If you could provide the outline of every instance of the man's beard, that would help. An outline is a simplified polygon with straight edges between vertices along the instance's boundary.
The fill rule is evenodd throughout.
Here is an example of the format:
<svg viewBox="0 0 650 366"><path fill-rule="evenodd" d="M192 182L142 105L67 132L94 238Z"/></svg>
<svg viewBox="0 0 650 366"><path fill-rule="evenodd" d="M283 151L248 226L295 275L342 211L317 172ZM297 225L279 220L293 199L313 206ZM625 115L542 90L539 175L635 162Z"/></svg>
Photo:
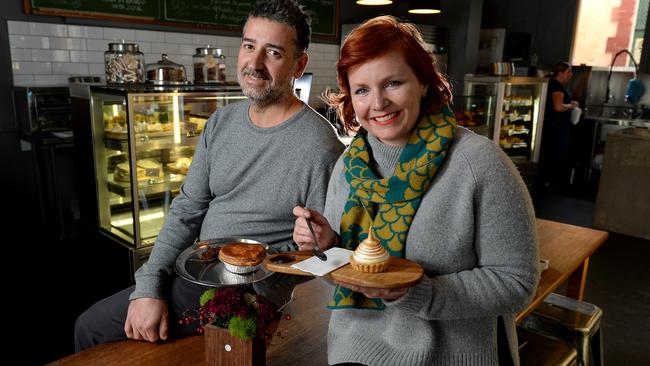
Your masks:
<svg viewBox="0 0 650 366"><path fill-rule="evenodd" d="M260 108L264 108L277 103L283 99L290 88L284 83L278 83L266 72L262 70L257 70L250 68L246 68L236 74L244 95L249 98L254 105ZM245 82L243 77L249 75L256 78L270 81L266 87L260 88L250 87Z"/></svg>

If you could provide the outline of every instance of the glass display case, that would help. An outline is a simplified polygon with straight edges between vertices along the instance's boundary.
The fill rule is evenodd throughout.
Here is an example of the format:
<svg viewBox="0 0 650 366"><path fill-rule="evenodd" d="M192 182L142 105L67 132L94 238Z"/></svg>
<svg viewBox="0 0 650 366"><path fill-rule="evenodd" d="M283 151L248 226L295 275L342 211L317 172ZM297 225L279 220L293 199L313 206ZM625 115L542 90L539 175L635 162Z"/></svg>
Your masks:
<svg viewBox="0 0 650 366"><path fill-rule="evenodd" d="M497 142L506 153L512 158L515 163L522 162L530 162L537 163L539 159L548 79L532 77L517 77L483 76L465 75L465 92L470 95L474 95L486 97L495 96L495 115L491 133L486 135Z"/></svg>
<svg viewBox="0 0 650 366"><path fill-rule="evenodd" d="M230 103L245 99L238 85L160 87L162 86L91 86L90 91L90 104L95 166L99 230L132 249L145 250L153 244L168 212L172 200L178 193L192 160L196 144L208 118L214 111Z"/></svg>
<svg viewBox="0 0 650 366"><path fill-rule="evenodd" d="M473 131L478 134L485 136L492 139L493 135L495 120L496 94L493 95L487 94L481 95L457 96L453 96L453 103L451 107L459 125L463 126Z"/></svg>
<svg viewBox="0 0 650 366"><path fill-rule="evenodd" d="M71 102L68 87L15 87L13 91L13 96L16 116L19 130L23 136L47 137L52 136L51 132L72 131L71 114Z"/></svg>

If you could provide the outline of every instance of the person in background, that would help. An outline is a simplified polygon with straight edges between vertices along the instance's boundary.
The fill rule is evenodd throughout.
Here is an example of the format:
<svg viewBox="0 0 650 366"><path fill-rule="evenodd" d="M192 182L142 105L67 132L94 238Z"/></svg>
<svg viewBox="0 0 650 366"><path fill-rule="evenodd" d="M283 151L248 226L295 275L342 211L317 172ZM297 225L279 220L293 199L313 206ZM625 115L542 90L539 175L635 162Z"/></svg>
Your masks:
<svg viewBox="0 0 650 366"><path fill-rule="evenodd" d="M405 258L421 265L426 273L421 281L411 288L381 289L338 282L328 307L332 309L328 337L328 360L329 364L398 365L497 365L518 364L518 348L515 327L515 313L525 307L535 294L538 281L538 243L533 207L525 185L511 160L491 141L457 125L448 103L453 99L448 82L437 69L435 60L416 27L390 16L382 16L364 22L345 38L337 64L339 92L328 94L330 104L336 107L347 130L357 131L357 135L337 162L329 184L324 212L311 208L295 207L294 241L304 250L314 245L304 220L312 220L319 243L325 248L337 245L354 250L372 228L374 236L391 255Z"/></svg>
<svg viewBox="0 0 650 366"><path fill-rule="evenodd" d="M553 192L558 193L565 192L569 185L572 165L572 159L569 153L570 149L571 129L571 110L579 106L578 102L572 99L571 95L565 86L573 75L571 65L566 62L559 62L552 68L552 75L549 80L543 128L541 158L541 169L544 187Z"/></svg>
<svg viewBox="0 0 650 366"><path fill-rule="evenodd" d="M193 160L179 194L174 200L148 260L135 274L136 285L97 303L78 317L75 327L75 346L78 351L100 343L128 338L153 342L173 336L184 336L196 333L196 326L177 325L184 311L197 307L205 287L190 283L173 274L173 265L177 256L198 239L241 237L254 239L267 244L275 251L295 250L292 235L294 220L291 209L296 205L323 208L328 181L335 161L343 150L332 125L293 94L293 81L302 75L308 61L307 50L310 39L310 18L295 0L262 0L255 4L245 24L237 64L238 81L248 100L218 109L209 119L197 145ZM280 306L288 299L294 284L290 276L275 275L255 285L255 289Z"/></svg>

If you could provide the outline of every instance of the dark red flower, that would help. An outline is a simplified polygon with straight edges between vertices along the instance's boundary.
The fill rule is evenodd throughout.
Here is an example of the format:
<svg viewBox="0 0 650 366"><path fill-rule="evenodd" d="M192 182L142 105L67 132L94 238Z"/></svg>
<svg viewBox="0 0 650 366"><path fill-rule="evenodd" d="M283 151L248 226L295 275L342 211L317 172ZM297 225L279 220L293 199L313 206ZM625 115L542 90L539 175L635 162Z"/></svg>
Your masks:
<svg viewBox="0 0 650 366"><path fill-rule="evenodd" d="M237 316L244 319L249 319L254 318L256 322L256 335L263 335L272 321L280 317L277 307L268 299L260 295L253 295L248 292L246 287L223 287L207 291L214 291L214 296L210 299L202 306L197 309L189 310L192 315L184 315L185 324L189 324L193 320L199 320L200 325L197 333L203 333L203 325L212 322L221 327L227 328L229 322L232 317Z"/></svg>

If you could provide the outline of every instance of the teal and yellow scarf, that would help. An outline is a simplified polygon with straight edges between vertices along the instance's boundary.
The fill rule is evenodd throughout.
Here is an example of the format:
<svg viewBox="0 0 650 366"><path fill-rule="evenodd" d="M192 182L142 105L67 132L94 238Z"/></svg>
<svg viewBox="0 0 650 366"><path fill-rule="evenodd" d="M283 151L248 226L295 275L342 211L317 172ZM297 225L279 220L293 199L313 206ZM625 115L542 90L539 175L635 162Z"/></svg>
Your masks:
<svg viewBox="0 0 650 366"><path fill-rule="evenodd" d="M371 158L368 148L365 134L358 134L352 141L344 156L344 168L346 180L350 185L350 192L345 204L340 227L342 246L353 251L367 236L368 230L372 225L374 235L392 256L404 257L406 237L412 220L420 204L423 195L427 190L444 159L455 132L457 122L448 106L443 106L439 112L426 115L418 122L401 154L392 177L378 179L369 166ZM330 309L357 308L381 310L384 306L380 299L368 299L362 294L337 286L333 297L327 307Z"/></svg>

